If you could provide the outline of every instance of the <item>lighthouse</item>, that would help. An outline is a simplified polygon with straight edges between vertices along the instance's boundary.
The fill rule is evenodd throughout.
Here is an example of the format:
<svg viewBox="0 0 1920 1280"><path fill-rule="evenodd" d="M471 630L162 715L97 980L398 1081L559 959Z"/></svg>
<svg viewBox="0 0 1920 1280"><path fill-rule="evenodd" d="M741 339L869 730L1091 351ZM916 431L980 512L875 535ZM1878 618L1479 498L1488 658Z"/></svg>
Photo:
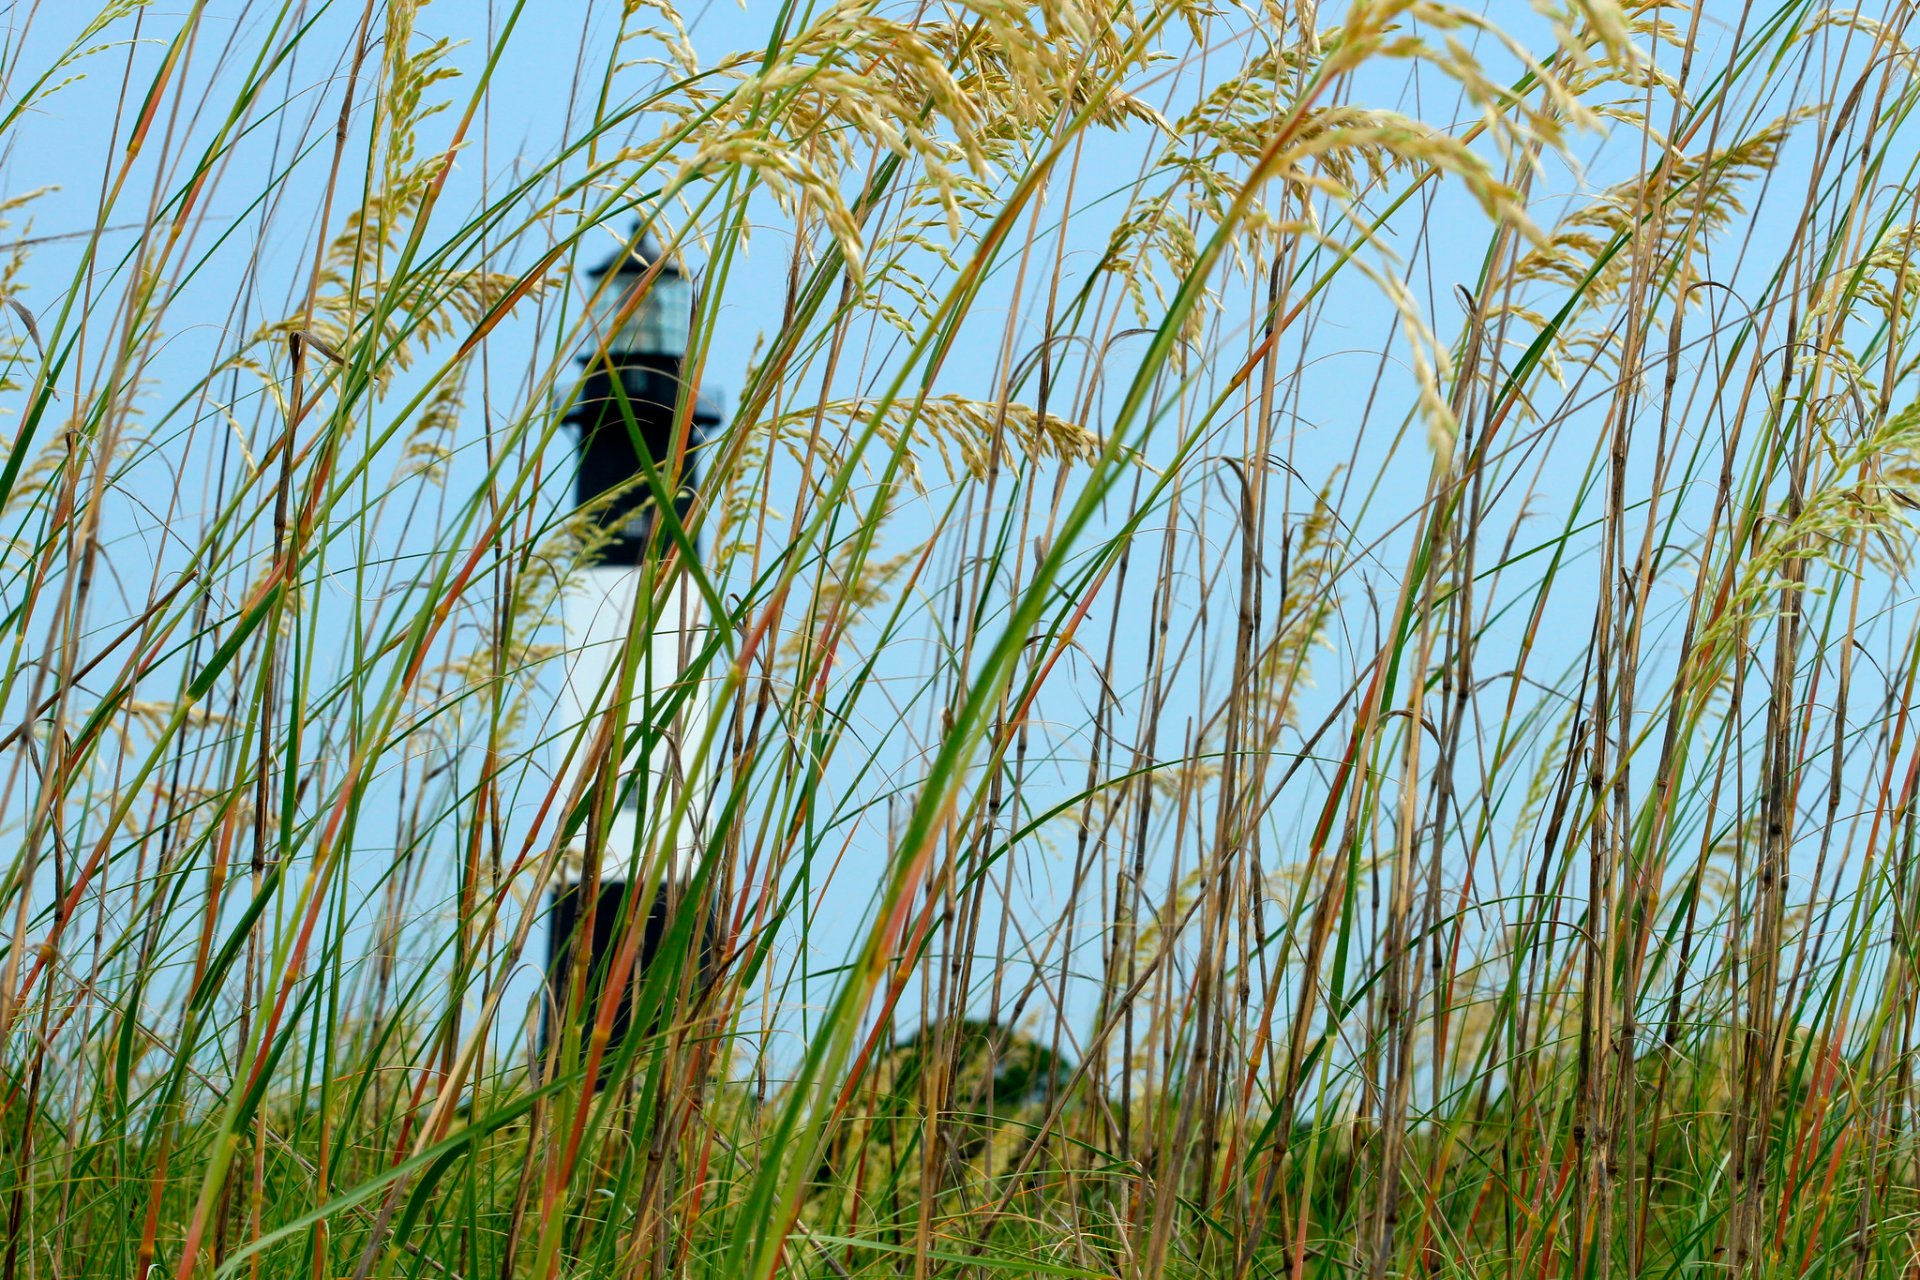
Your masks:
<svg viewBox="0 0 1920 1280"><path fill-rule="evenodd" d="M638 227L614 257L587 272L595 285L583 377L564 418L578 433L573 499L577 507L592 507L604 538L594 561L574 574L561 602L566 649L560 723L585 730L582 748L620 693L622 663L633 650L632 679L623 719L630 748L620 751L613 804L603 823L582 823L572 840L570 872L555 889L548 949L549 1015L591 1021L603 1000L615 999L613 1050L630 1028L633 984L644 972L685 895L705 818L705 786L686 766L704 732L707 707L700 688L686 688L686 666L705 629L704 605L684 573L676 573L662 608L658 567L674 543L657 528L657 489L644 478L648 470L674 495L675 510L684 518L699 485L698 448L721 423L717 404L705 396L694 397L683 449L674 438L682 406L695 300L695 283L651 234ZM633 926L643 930L639 960L622 989L608 990L608 969L622 939ZM584 953L588 966L585 1013L573 1010L572 965ZM671 842L660 841L650 829L684 799L684 815ZM641 902L645 887L657 879L660 890Z"/></svg>

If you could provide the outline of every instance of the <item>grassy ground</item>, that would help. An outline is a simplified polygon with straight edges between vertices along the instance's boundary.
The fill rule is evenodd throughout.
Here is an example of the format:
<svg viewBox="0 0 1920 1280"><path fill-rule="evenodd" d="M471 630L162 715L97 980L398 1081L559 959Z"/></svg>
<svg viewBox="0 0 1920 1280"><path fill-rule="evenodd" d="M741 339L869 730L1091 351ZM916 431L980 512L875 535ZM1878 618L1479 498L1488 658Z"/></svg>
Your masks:
<svg viewBox="0 0 1920 1280"><path fill-rule="evenodd" d="M0 39L6 201L0 312L0 1277L1031 1276L1908 1276L1920 1265L1916 1058L1920 616L1914 605L1920 199L1910 5L1555 3L1476 10L1414 0L783 5L682 16L663 4L116 4L90 25L61 6L16 6ZM591 514L568 509L563 403L593 342L589 274L639 219L698 280L693 379L731 399L686 516L660 520L634 635L691 589L711 619L664 691L558 718L565 592L597 550ZM540 1038L546 892L562 873L631 877L646 899L686 840L701 850L645 967L636 912L617 952L643 1033L611 1037L612 1006ZM643 484L664 498L685 466L690 398ZM623 741L674 765L651 782L618 773ZM643 810L635 848L600 840L618 803Z"/></svg>

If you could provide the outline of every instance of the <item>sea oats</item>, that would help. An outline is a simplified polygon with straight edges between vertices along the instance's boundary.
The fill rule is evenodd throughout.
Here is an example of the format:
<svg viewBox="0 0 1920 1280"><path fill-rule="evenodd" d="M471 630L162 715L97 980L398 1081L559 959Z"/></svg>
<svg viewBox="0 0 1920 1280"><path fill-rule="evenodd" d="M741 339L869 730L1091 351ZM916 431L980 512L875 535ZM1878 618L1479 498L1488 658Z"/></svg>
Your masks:
<svg viewBox="0 0 1920 1280"><path fill-rule="evenodd" d="M1509 6L1418 0L959 0L771 6L420 4L135 7L14 6L1 78L12 189L0 238L0 647L0 1256L20 1276L884 1276L957 1272L1141 1277L1906 1274L1920 970L1915 968L1920 372L1912 25L1905 10L1553 0ZM620 537L607 516L647 505L640 456L688 445L673 537ZM584 504L575 450L628 412L645 448ZM583 633L574 603L592 592L618 605Z"/></svg>

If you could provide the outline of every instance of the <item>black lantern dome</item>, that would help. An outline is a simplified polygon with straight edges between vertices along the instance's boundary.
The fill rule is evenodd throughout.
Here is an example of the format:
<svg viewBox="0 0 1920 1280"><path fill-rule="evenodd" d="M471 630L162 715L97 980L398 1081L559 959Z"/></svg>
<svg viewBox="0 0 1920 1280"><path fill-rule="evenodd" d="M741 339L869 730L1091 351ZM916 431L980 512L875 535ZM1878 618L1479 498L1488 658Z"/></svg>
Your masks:
<svg viewBox="0 0 1920 1280"><path fill-rule="evenodd" d="M669 482L677 480L682 511L697 479L696 450L721 421L717 404L703 394L695 402L688 434L688 454L677 477L666 475L673 462L674 411L681 395L683 364L691 336L696 284L648 232L636 228L626 247L587 274L596 284L588 351L581 358L587 372L565 420L582 430L575 498L582 506L617 488L624 492L605 506L601 520L617 531L602 558L608 564L636 564L645 552L652 526L653 493L644 480L643 455Z"/></svg>

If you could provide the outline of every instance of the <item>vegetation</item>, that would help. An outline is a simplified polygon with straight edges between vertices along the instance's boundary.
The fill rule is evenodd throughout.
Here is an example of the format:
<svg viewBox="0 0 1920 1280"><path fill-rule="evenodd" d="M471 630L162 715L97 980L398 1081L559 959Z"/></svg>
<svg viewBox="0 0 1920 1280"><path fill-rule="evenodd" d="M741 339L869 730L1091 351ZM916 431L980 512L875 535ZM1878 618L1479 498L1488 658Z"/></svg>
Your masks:
<svg viewBox="0 0 1920 1280"><path fill-rule="evenodd" d="M0 38L8 240L0 253L0 1277L1168 1276L1909 1276L1920 1266L1920 612L1913 593L1920 486L1920 144L1911 5L1843 12L1809 0L1550 0L1476 10L1434 0L1087 0L810 3L682 16L662 0L576 6L391 0L110 1L98 16L16 5ZM639 480L661 503L630 648L586 721L561 716L562 610L603 535L569 502L567 404L595 342L596 266L641 225L699 289L676 442ZM638 970L629 1036L611 1036L612 1012L549 1021L540 969L552 885L584 844L589 870L637 885L613 967ZM674 681L629 699L653 625L688 590L707 613ZM638 945L675 847L700 848L645 966ZM694 385L728 394L727 427L690 451ZM601 841L615 804L642 809L634 848ZM622 777L631 749L673 767Z"/></svg>

